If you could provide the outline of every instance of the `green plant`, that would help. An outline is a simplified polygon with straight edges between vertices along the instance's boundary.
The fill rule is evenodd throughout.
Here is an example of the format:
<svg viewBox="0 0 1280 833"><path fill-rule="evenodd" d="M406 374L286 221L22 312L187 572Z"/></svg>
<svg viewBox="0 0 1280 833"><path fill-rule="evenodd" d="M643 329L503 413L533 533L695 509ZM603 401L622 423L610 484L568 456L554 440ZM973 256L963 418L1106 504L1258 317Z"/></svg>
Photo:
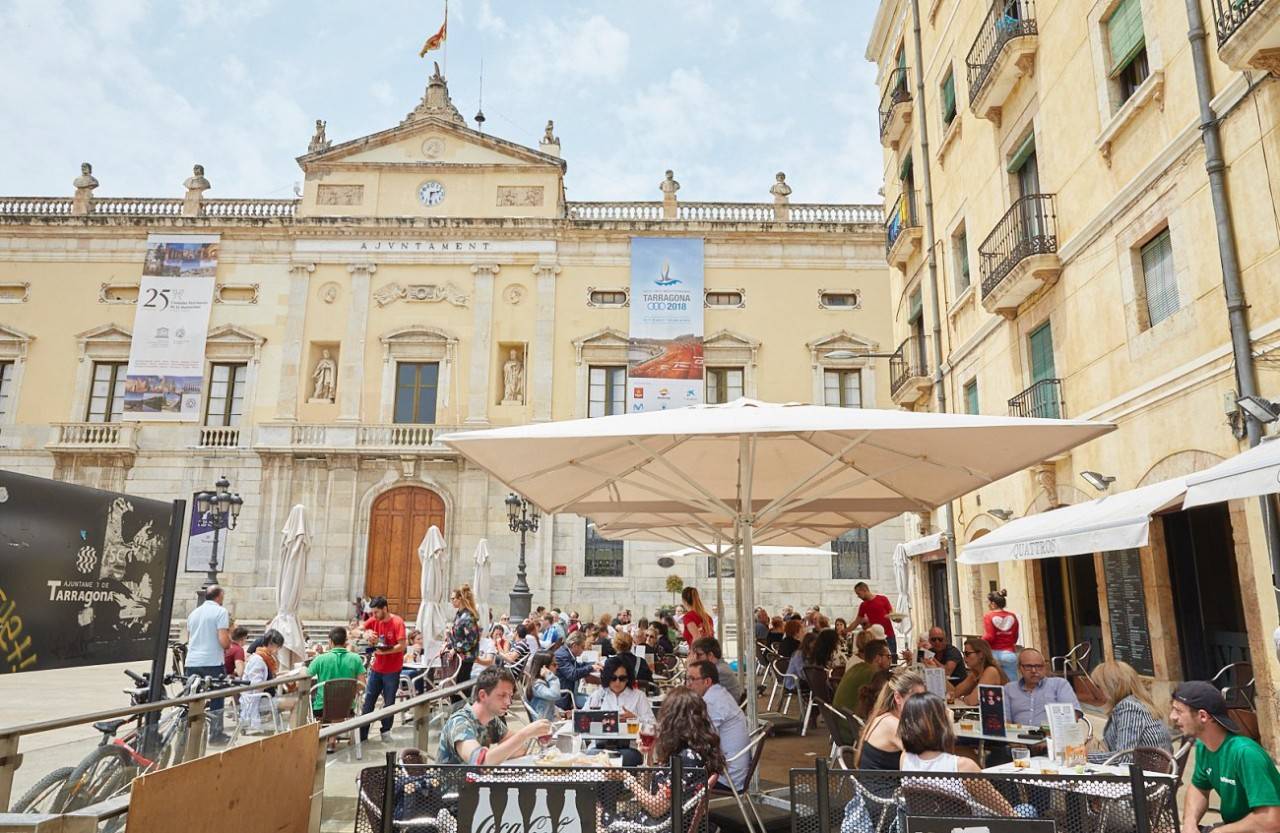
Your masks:
<svg viewBox="0 0 1280 833"><path fill-rule="evenodd" d="M665 587L668 592L672 594L673 604L674 607L675 596L683 591L685 585L681 577L673 573L668 575L665 581Z"/></svg>

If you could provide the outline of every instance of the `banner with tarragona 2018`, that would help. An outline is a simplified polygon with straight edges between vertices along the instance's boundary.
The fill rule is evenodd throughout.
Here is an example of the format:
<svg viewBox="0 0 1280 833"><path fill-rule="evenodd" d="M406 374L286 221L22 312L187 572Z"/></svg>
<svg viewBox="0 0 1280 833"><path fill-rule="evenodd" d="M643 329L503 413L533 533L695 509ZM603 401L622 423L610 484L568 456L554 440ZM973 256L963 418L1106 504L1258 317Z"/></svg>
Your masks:
<svg viewBox="0 0 1280 833"><path fill-rule="evenodd" d="M628 366L628 411L635 412L662 410L698 404L704 400L704 240L692 238L635 238L631 239L631 279Z"/></svg>
<svg viewBox="0 0 1280 833"><path fill-rule="evenodd" d="M159 623L169 548L171 504L5 471L0 473L0 673L40 670L142 660L152 656Z"/></svg>
<svg viewBox="0 0 1280 833"><path fill-rule="evenodd" d="M124 420L197 421L200 417L206 342L218 259L219 235L148 235L124 393L123 412Z"/></svg>

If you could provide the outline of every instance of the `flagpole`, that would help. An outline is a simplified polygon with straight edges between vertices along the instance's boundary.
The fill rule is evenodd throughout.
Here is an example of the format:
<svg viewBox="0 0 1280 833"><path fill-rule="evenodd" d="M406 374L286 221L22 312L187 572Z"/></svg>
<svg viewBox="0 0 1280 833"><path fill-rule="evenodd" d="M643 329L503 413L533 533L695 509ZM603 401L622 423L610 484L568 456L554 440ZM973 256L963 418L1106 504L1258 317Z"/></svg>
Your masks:
<svg viewBox="0 0 1280 833"><path fill-rule="evenodd" d="M444 74L447 80L448 74L447 62L448 48L447 26L448 12L448 0L445 0L444 9L444 23L446 34L443 45L443 52Z"/></svg>

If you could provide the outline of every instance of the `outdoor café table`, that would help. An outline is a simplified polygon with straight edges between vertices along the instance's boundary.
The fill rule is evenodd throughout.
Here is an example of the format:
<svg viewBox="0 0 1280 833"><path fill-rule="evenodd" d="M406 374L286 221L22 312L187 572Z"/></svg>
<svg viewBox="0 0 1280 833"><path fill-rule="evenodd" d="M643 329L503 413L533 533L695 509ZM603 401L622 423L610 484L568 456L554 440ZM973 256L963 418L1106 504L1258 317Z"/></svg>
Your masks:
<svg viewBox="0 0 1280 833"><path fill-rule="evenodd" d="M1127 778L1129 774L1127 767L1096 764L1064 766L1044 757L1030 758L1028 767L1016 767L1012 763L986 768L983 772L1012 776L1025 775L1030 777L1014 781L1022 794L1018 799L1034 804L1040 812L1061 814L1067 830L1079 831L1094 828L1103 833L1125 818L1135 803ZM1165 800L1164 790L1177 787L1174 776L1166 773L1144 772L1144 785L1155 779L1159 784L1154 789L1144 786L1148 807L1155 801ZM1063 776L1059 778L1037 777L1053 775ZM1127 779L1122 782L1115 781L1116 776ZM1120 813L1119 819L1113 817L1113 813Z"/></svg>
<svg viewBox="0 0 1280 833"><path fill-rule="evenodd" d="M584 732L574 733L572 721L566 721L555 733L557 740L574 736L581 738L585 741L596 742L621 742L629 744L634 743L639 740L639 734L628 732L624 723L619 723L619 731L613 732Z"/></svg>
<svg viewBox="0 0 1280 833"><path fill-rule="evenodd" d="M975 719L970 721L973 725L973 729L964 729L958 721L955 728L955 734L958 739L977 741L978 745L978 753L980 761L985 761L985 746L987 742L1000 744L1023 745L1031 746L1043 742L1044 737L1036 740L1019 738L1018 735L1039 727L1027 727L1010 723L1006 724L1006 734L1002 736L983 733L980 728L981 720Z"/></svg>
<svg viewBox="0 0 1280 833"><path fill-rule="evenodd" d="M1068 776L1069 780L1058 781L1038 780L1034 782L1037 786L1101 798L1115 798L1114 782L1091 782L1087 776L1129 776L1129 769L1125 766L1094 764L1087 764L1076 766L1063 766L1046 757L1029 758L1029 767L1016 767L1012 762L982 769L983 772L1007 775L1043 775L1054 774ZM1145 779L1164 779L1173 784L1174 774L1143 771Z"/></svg>

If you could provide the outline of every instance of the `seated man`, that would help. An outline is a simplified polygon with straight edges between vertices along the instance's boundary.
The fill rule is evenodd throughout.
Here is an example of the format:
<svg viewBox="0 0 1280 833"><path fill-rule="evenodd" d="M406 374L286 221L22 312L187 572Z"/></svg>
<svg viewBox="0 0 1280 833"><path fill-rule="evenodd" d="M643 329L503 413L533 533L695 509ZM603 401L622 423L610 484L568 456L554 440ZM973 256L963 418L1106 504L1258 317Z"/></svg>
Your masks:
<svg viewBox="0 0 1280 833"><path fill-rule="evenodd" d="M1023 650L1018 657L1020 678L1004 685L1004 699L1006 719L1013 723L1030 726L1039 726L1048 724L1045 706L1050 703L1070 703L1079 717L1083 715L1079 702L1069 681L1064 678L1047 676L1045 658L1038 650L1029 648Z"/></svg>
<svg viewBox="0 0 1280 833"><path fill-rule="evenodd" d="M562 692L559 707L565 710L572 708L580 708L586 703L586 695L577 691L579 681L598 671L600 666L578 661L578 657L582 654L586 646L586 634L580 630L569 635L562 646L555 653L556 674L560 681Z"/></svg>
<svg viewBox="0 0 1280 833"><path fill-rule="evenodd" d="M716 665L721 685L726 689L736 703L740 700L743 690L737 675L723 659L720 643L715 637L703 637L692 643L687 664L702 661L710 661Z"/></svg>
<svg viewBox="0 0 1280 833"><path fill-rule="evenodd" d="M475 681L472 702L451 715L442 727L438 759L438 764L496 765L522 753L528 741L551 733L551 724L546 720L538 720L514 731L509 731L504 717L509 709L515 692L515 676L505 668L490 667L483 670Z"/></svg>
<svg viewBox="0 0 1280 833"><path fill-rule="evenodd" d="M687 670L686 686L702 697L706 705L709 718L719 737L721 750L727 760L746 748L751 740L744 712L720 682L720 677L716 665L709 660L690 664ZM745 788L750 763L748 755L740 755L737 759L728 761L728 776L739 790Z"/></svg>
<svg viewBox="0 0 1280 833"><path fill-rule="evenodd" d="M328 681L338 679L355 679L359 688L365 685L366 673L363 662L359 656L347 650L347 629L339 625L329 631L329 649L313 658L308 665L308 671L316 681L312 702L313 713L317 721L321 718L324 706L325 692L324 684ZM327 752L335 752L337 738L330 738L327 745Z"/></svg>
<svg viewBox="0 0 1280 833"><path fill-rule="evenodd" d="M944 669L947 681L953 685L963 682L967 675L967 671L961 651L947 641L945 629L934 626L928 633L927 641L922 641L920 651L929 650L934 655L918 660L927 667L940 667ZM907 663L916 663L919 655L904 649L902 656Z"/></svg>
<svg viewBox="0 0 1280 833"><path fill-rule="evenodd" d="M1171 719L1183 735L1196 739L1194 752L1195 766L1186 795L1182 824L1182 833L1199 833L1210 828L1199 825L1208 808L1210 790L1218 791L1223 824L1211 828L1222 833L1244 833L1248 831L1280 831L1280 774L1267 752L1256 742L1241 733L1240 728L1228 714L1226 703L1220 691L1207 682L1191 681L1179 685L1172 696Z"/></svg>
<svg viewBox="0 0 1280 833"><path fill-rule="evenodd" d="M848 667L833 695L832 704L839 708L866 718L861 707L862 699L860 695L863 687L869 685L877 672L890 670L893 658L886 640L875 639L866 643L862 651L863 662Z"/></svg>
<svg viewBox="0 0 1280 833"><path fill-rule="evenodd" d="M558 618L553 613L545 613L542 619L543 624L539 638L541 650L551 650L565 638L565 629Z"/></svg>

